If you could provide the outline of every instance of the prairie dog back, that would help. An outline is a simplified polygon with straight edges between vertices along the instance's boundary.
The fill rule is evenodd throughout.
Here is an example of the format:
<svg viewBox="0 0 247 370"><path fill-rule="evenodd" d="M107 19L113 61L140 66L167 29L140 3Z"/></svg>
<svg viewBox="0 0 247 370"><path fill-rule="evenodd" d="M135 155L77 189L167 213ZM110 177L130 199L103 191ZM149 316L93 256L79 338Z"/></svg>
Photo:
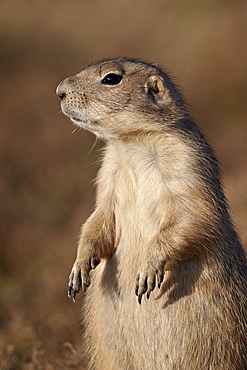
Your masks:
<svg viewBox="0 0 247 370"><path fill-rule="evenodd" d="M222 188L218 165L212 150L199 130L189 117L182 99L174 85L166 74L156 67L142 62L125 58L118 58L97 63L66 79L58 86L57 93L61 99L62 111L76 124L92 132L106 143L101 167L97 179L97 192L95 210L83 226L76 259L70 275L68 293L75 300L76 294L81 290L85 291L83 315L89 369L116 369L219 370L245 370L247 361L246 315L247 301L246 285L247 267L246 257L230 218L227 204Z"/></svg>

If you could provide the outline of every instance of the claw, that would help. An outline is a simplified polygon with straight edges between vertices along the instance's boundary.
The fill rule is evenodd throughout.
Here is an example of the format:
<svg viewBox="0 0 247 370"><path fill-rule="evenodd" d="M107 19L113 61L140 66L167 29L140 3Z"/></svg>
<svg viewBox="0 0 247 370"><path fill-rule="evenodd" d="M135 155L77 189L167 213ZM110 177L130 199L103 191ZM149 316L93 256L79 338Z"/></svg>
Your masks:
<svg viewBox="0 0 247 370"><path fill-rule="evenodd" d="M78 292L77 291L73 291L72 295L72 299L75 304L76 293L77 295Z"/></svg>
<svg viewBox="0 0 247 370"><path fill-rule="evenodd" d="M69 298L72 298L73 302L75 302L76 296L82 289L85 293L90 284L90 280L89 273L91 269L95 269L98 264L100 263L100 259L95 255L94 256L89 258L87 262L79 260L76 260L73 266L72 271L69 277L69 283L67 293Z"/></svg>
<svg viewBox="0 0 247 370"><path fill-rule="evenodd" d="M145 277L143 281L143 278L139 274L137 278L136 285L135 294L137 295L138 299L138 303L141 304L142 297L147 291L147 277Z"/></svg>
<svg viewBox="0 0 247 370"><path fill-rule="evenodd" d="M157 271L157 276L158 286L159 290L164 279L164 272L162 271Z"/></svg>
<svg viewBox="0 0 247 370"><path fill-rule="evenodd" d="M69 299L71 296L72 287L70 284L68 287L68 291L67 291Z"/></svg>
<svg viewBox="0 0 247 370"><path fill-rule="evenodd" d="M84 293L85 293L90 284L90 279L89 275L84 274L82 278L82 282L81 286Z"/></svg>
<svg viewBox="0 0 247 370"><path fill-rule="evenodd" d="M138 296L139 286L137 285L136 284L135 295Z"/></svg>
<svg viewBox="0 0 247 370"><path fill-rule="evenodd" d="M154 287L160 288L162 283L164 279L164 266L161 266L160 268L156 270L151 268L149 270L147 269L140 269L141 272L137 275L136 282L135 293L138 298L138 303L141 304L142 298L142 296L146 294L147 299L149 299L152 291L156 288Z"/></svg>
<svg viewBox="0 0 247 370"><path fill-rule="evenodd" d="M96 256L95 256L91 258L90 261L90 265L91 269L95 269L100 262L99 258Z"/></svg>

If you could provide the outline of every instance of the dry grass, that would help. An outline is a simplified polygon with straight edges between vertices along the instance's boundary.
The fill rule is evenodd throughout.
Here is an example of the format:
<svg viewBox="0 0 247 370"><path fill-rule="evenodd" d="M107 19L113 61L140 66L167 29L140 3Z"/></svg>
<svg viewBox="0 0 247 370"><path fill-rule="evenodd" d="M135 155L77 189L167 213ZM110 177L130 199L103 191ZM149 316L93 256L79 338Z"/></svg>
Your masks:
<svg viewBox="0 0 247 370"><path fill-rule="evenodd" d="M0 41L1 59L0 120L0 195L1 199L0 248L1 255L0 266L1 289L0 294L0 368L5 370L24 369L84 369L83 352L80 347L80 298L75 305L66 297L67 277L75 255L76 240L82 222L90 213L93 206L93 187L91 183L98 166L93 164L98 156L97 148L90 152L95 139L91 134L80 131L71 136L73 128L59 112L59 102L54 92L57 84L65 77L78 71L90 61L107 57L123 55L159 62L174 74L192 106L192 112L200 126L213 143L222 163L226 188L234 214L234 218L243 241L247 244L247 200L246 147L247 131L246 127L247 111L247 54L246 43L247 33L246 2L216 1L184 1L174 2L169 0L101 1L61 1L2 0L0 4L0 19L3 37Z"/></svg>

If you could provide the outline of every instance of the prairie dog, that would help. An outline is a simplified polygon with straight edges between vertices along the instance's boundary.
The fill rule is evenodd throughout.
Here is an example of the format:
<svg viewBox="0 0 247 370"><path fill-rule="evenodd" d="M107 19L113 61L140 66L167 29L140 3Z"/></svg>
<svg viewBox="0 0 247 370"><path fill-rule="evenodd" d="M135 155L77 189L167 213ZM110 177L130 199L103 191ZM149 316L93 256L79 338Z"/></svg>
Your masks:
<svg viewBox="0 0 247 370"><path fill-rule="evenodd" d="M232 224L223 190L217 161L210 147L188 114L182 99L176 88L167 75L158 68L140 61L124 58L119 58L99 62L62 81L56 91L61 100L62 111L76 124L92 132L106 143L102 164L97 179L97 193L95 210L83 226L75 262L70 275L68 292L73 299L80 290L86 291L83 310L83 318L89 370L247 370L247 263L245 254Z"/></svg>

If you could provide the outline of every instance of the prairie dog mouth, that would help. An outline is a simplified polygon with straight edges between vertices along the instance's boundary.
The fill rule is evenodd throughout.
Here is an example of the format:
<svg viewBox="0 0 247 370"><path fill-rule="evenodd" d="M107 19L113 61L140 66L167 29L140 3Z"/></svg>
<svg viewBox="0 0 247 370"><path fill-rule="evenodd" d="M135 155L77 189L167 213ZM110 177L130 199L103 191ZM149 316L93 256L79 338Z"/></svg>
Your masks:
<svg viewBox="0 0 247 370"><path fill-rule="evenodd" d="M74 116L71 116L70 119L77 122L82 122L82 120Z"/></svg>
<svg viewBox="0 0 247 370"><path fill-rule="evenodd" d="M75 122L82 122L82 118L81 120L78 116L73 115L75 114L75 112L71 112L69 108L68 110L68 107L63 105L64 104L61 104L62 112L71 120Z"/></svg>

